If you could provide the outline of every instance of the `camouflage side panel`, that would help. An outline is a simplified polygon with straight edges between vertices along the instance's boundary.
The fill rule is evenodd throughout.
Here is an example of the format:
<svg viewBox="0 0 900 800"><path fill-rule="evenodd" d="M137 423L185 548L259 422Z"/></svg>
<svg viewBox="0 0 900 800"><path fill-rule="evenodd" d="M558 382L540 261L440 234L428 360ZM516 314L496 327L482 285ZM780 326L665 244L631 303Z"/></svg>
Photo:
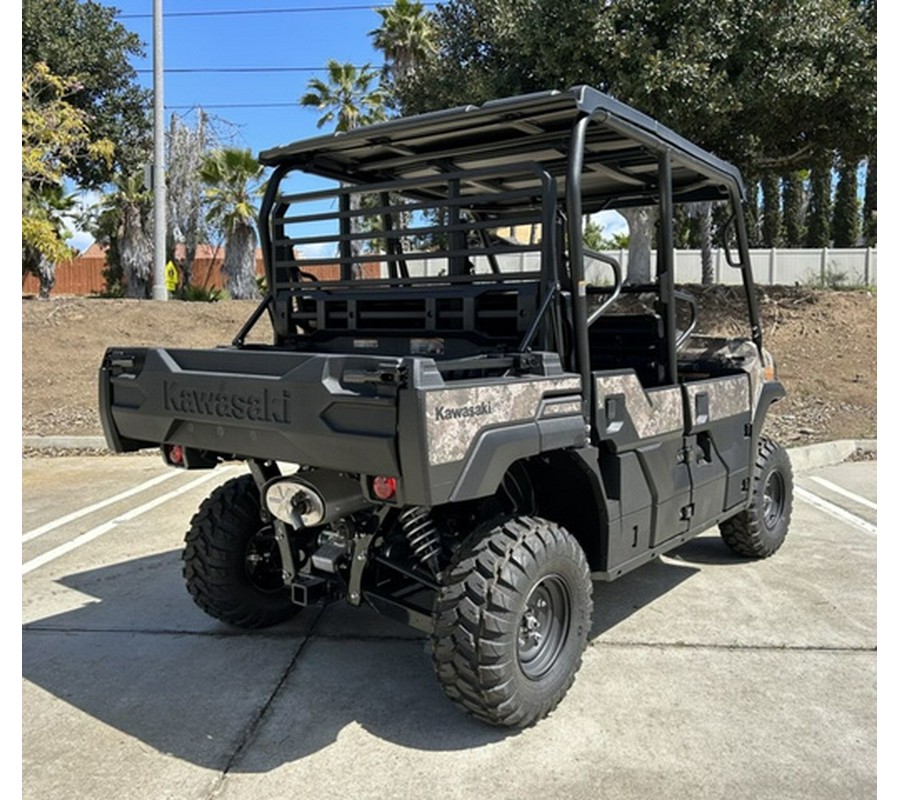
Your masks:
<svg viewBox="0 0 900 800"><path fill-rule="evenodd" d="M612 447L600 447L600 465L610 509L610 533L607 562L609 571L640 557L645 551L688 531L691 482L689 466L684 457L684 400L680 385L645 389L633 369L594 373L595 391L595 417L598 438Z"/></svg>
<svg viewBox="0 0 900 800"><path fill-rule="evenodd" d="M552 394L581 392L581 382L579 377L543 378L506 379L494 385L478 385L459 388L430 390L424 393L425 430L429 464L435 466L463 460L473 443L484 430L494 427L534 421L543 415L580 414L580 399L562 398L563 402L543 402L546 395Z"/></svg>
<svg viewBox="0 0 900 800"><path fill-rule="evenodd" d="M689 428L693 430L698 427L747 413L751 409L750 390L750 382L747 373L687 383L683 386L688 400ZM705 400L700 401L705 395Z"/></svg>
<svg viewBox="0 0 900 800"><path fill-rule="evenodd" d="M595 393L597 408L607 419L607 433L614 434L620 429L615 427L617 421L627 418L631 423L637 436L641 440L684 430L684 412L680 387L660 388L645 390L634 371L620 374L595 374ZM624 405L624 416L617 409L614 414L611 410L618 398L622 398Z"/></svg>

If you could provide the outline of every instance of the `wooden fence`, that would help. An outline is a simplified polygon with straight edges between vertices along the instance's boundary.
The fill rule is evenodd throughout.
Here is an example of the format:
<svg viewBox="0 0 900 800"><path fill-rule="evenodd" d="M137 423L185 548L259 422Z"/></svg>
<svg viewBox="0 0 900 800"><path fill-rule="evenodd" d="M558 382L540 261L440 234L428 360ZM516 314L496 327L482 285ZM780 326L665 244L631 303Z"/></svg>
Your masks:
<svg viewBox="0 0 900 800"><path fill-rule="evenodd" d="M98 295L103 293L106 288L103 272L106 268L106 256L99 248L91 247L88 251L71 261L57 265L55 284L51 295ZM192 284L206 288L223 289L224 281L221 271L222 255L214 255L196 258L193 264ZM23 276L22 287L22 295L36 295L39 290L39 281L34 275ZM262 255L257 250L256 273L260 276L264 274Z"/></svg>

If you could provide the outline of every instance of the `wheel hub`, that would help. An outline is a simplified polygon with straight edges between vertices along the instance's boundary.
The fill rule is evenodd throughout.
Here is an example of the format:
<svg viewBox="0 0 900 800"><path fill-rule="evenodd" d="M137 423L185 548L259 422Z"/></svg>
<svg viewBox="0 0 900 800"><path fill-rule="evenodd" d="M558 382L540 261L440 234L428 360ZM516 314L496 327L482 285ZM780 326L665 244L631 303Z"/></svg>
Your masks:
<svg viewBox="0 0 900 800"><path fill-rule="evenodd" d="M780 473L772 471L766 479L763 491L763 519L767 529L771 529L775 527L781 518L783 513L785 500L785 490L784 481Z"/></svg>
<svg viewBox="0 0 900 800"><path fill-rule="evenodd" d="M571 613L571 604L568 589L559 576L552 575L544 578L535 585L529 594L519 621L517 642L519 663L524 675L533 680L538 680L552 669L567 639Z"/></svg>

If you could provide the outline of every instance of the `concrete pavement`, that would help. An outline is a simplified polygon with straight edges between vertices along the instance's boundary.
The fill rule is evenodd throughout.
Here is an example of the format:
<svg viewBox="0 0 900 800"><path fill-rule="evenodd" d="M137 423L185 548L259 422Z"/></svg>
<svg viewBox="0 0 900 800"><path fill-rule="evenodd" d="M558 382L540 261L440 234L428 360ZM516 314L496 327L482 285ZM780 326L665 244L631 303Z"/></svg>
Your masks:
<svg viewBox="0 0 900 800"><path fill-rule="evenodd" d="M869 798L876 793L876 536L821 507L797 500L789 538L780 552L762 563L736 559L712 531L609 585L595 583L594 627L581 671L569 695L550 717L522 733L495 730L467 718L445 699L432 674L423 637L373 613L339 604L308 610L284 625L258 633L236 632L204 616L185 593L180 574L180 543L194 509L220 479L182 491L199 473L181 474L40 535L22 545L25 563L92 532L104 531L23 576L23 798L285 798L342 796L366 798L598 798ZM23 517L27 532L166 472L155 458L137 457L28 458L23 464ZM876 461L806 467L796 484L868 524L875 524L875 484ZM166 492L172 499L132 516ZM822 482L847 489L857 500L835 492Z"/></svg>

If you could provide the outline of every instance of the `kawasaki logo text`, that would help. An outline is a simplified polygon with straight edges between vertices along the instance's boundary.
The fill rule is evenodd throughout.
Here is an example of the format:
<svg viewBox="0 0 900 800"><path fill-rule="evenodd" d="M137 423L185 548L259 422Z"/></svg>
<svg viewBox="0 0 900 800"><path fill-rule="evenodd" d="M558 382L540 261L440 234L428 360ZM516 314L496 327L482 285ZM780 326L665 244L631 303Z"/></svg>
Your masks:
<svg viewBox="0 0 900 800"><path fill-rule="evenodd" d="M435 410L435 420L442 420L463 419L488 415L492 413L492 405L488 400L477 404L455 407L438 406Z"/></svg>
<svg viewBox="0 0 900 800"><path fill-rule="evenodd" d="M275 391L265 389L243 393L201 390L192 388L180 388L175 381L163 381L164 409L169 412L205 415L224 419L243 420L290 424L289 392L285 390Z"/></svg>

